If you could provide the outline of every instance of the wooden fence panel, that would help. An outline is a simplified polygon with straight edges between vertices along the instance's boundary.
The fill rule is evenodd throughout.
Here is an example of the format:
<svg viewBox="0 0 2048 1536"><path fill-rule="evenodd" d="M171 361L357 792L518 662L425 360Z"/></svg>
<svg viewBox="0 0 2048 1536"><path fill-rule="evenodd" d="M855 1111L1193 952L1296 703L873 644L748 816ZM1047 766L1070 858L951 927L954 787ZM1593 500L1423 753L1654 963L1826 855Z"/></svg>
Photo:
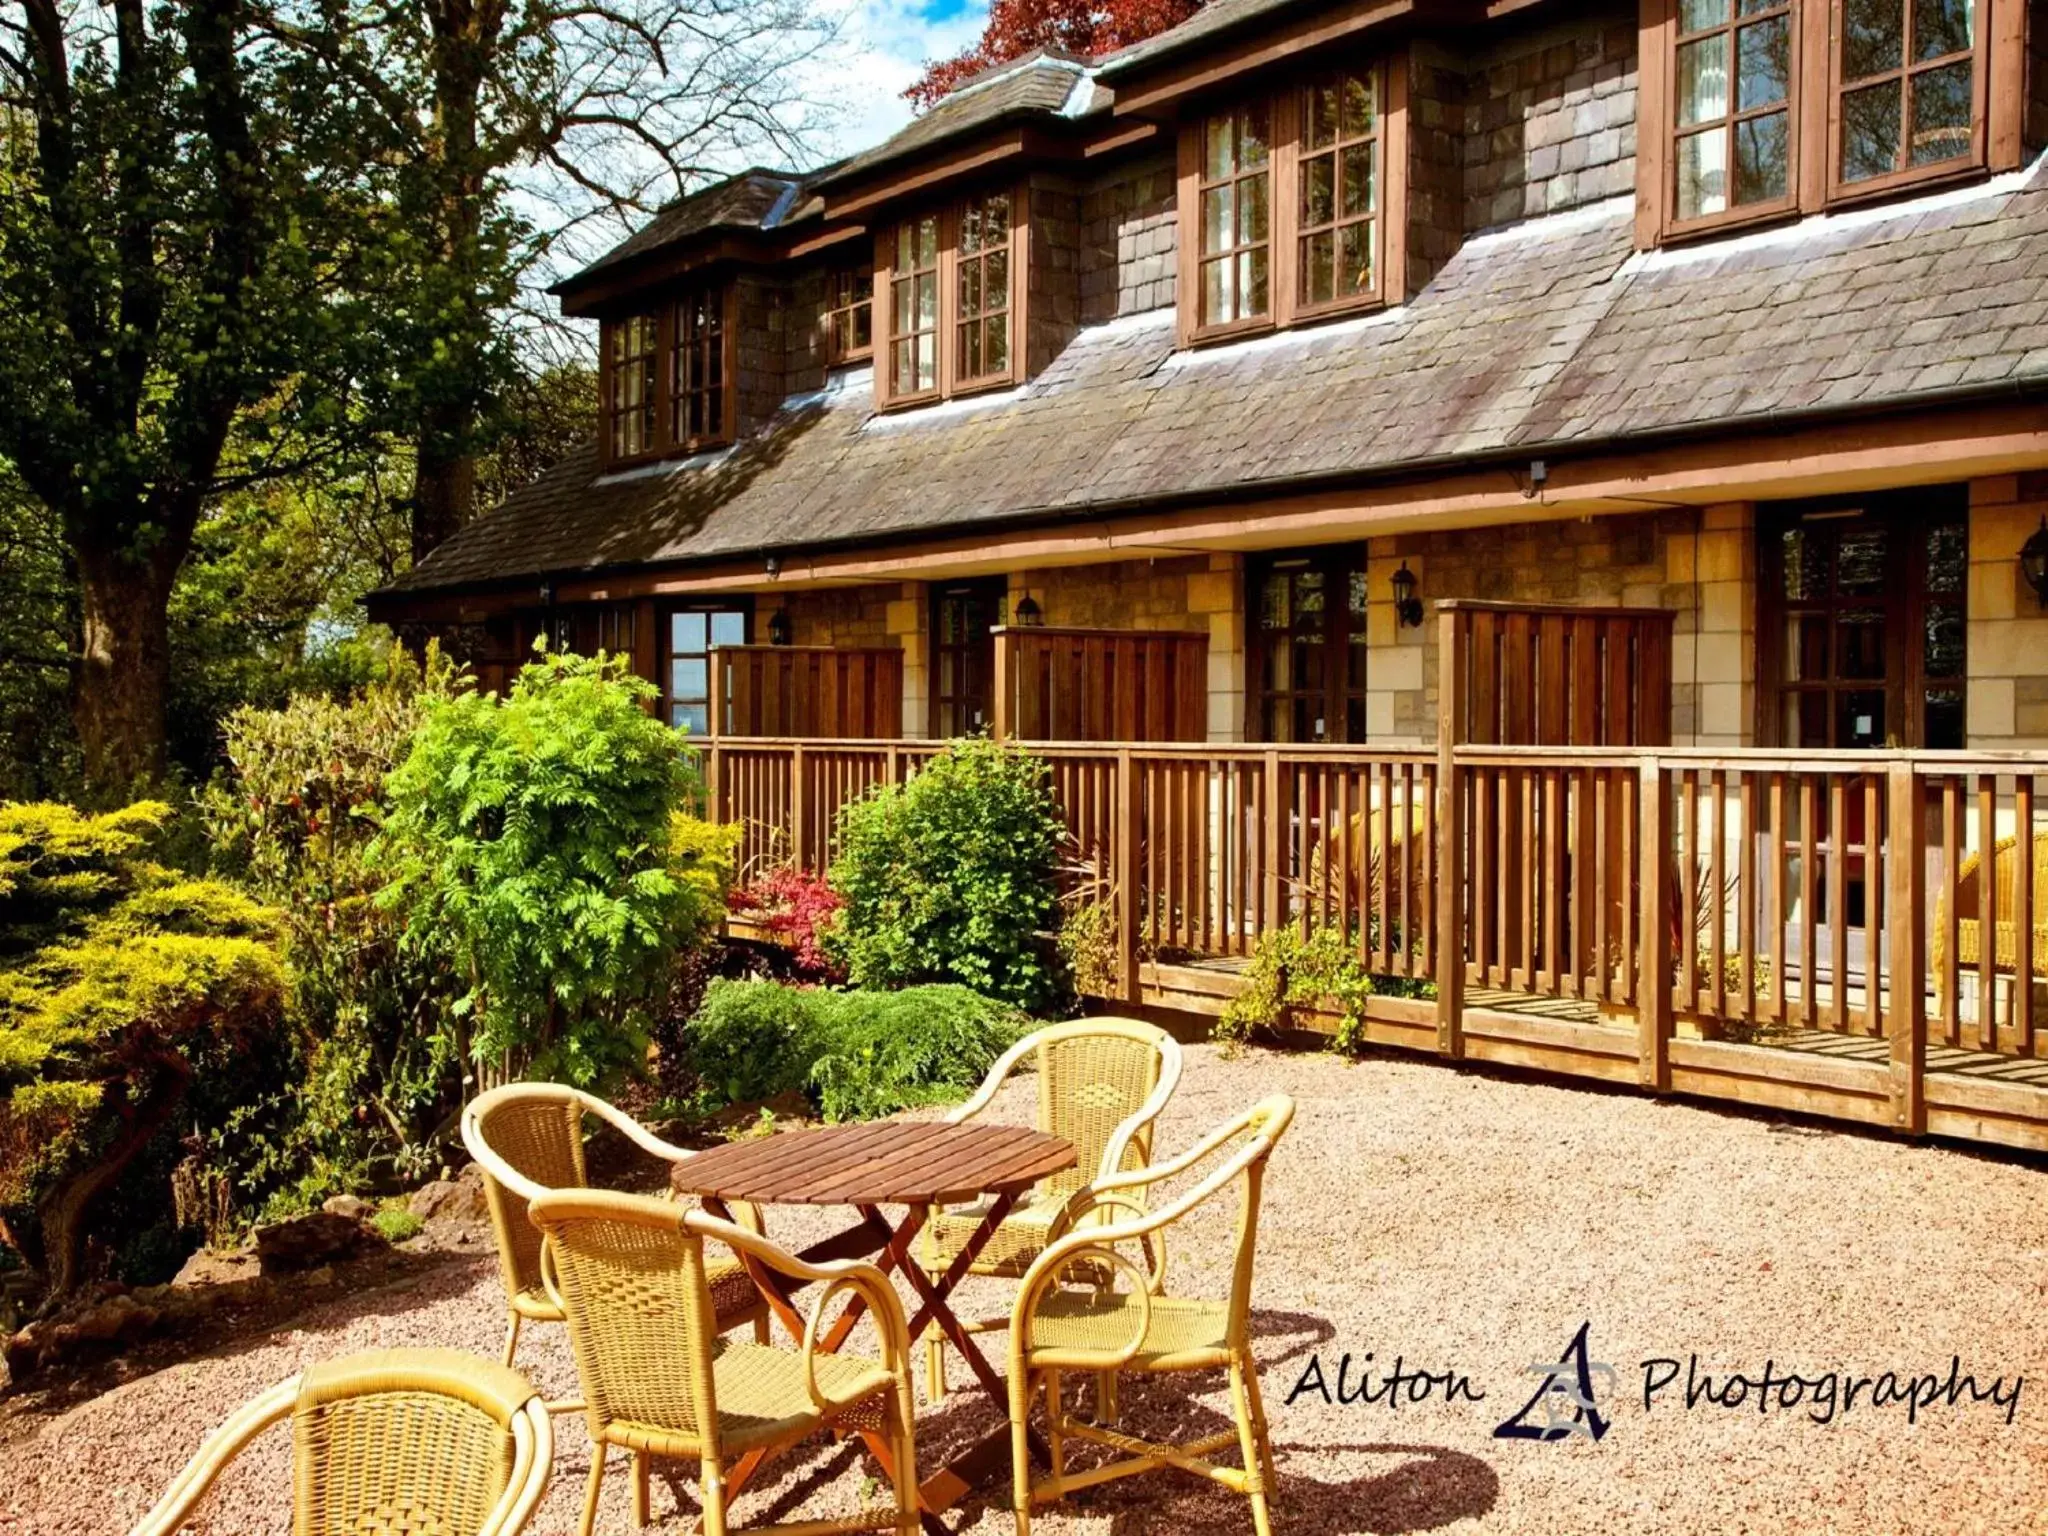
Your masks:
<svg viewBox="0 0 2048 1536"><path fill-rule="evenodd" d="M902 731L903 657L899 647L855 648L774 646L728 646L712 652L713 686L713 733L719 736L832 740L900 738Z"/></svg>
<svg viewBox="0 0 2048 1536"><path fill-rule="evenodd" d="M1196 632L1095 630L1026 626L995 629L997 656L994 734L1000 738L1062 743L1203 741L1207 737L1208 635Z"/></svg>

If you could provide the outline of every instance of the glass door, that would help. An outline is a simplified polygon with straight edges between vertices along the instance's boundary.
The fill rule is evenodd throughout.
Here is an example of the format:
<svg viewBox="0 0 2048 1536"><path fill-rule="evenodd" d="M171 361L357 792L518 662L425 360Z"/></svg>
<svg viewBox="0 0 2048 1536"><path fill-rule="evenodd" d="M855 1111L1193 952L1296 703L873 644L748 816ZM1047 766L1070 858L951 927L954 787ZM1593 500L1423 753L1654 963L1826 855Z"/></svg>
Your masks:
<svg viewBox="0 0 2048 1536"><path fill-rule="evenodd" d="M728 601L695 603L671 610L667 616L666 653L663 666L663 714L670 724L694 737L708 736L710 729L711 681L711 649L717 646L748 644L751 606Z"/></svg>
<svg viewBox="0 0 2048 1536"><path fill-rule="evenodd" d="M992 721L994 672L994 627L1006 621L1007 579L999 577L934 585L931 591L931 735L941 738L963 737L988 729Z"/></svg>
<svg viewBox="0 0 2048 1536"><path fill-rule="evenodd" d="M1258 739L1269 742L1362 742L1366 739L1367 599L1362 549L1352 548L1274 555L1250 565L1250 606L1255 618L1251 664L1251 723Z"/></svg>

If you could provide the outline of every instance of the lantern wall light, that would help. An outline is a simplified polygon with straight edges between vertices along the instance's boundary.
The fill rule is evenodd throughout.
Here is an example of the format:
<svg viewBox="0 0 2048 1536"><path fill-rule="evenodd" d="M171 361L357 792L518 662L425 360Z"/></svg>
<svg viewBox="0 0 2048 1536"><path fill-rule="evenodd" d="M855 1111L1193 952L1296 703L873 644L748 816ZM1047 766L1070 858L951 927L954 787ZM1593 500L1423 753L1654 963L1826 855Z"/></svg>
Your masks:
<svg viewBox="0 0 2048 1536"><path fill-rule="evenodd" d="M1405 562L1391 577L1398 627L1420 627L1425 619L1423 605L1417 593L1418 580Z"/></svg>

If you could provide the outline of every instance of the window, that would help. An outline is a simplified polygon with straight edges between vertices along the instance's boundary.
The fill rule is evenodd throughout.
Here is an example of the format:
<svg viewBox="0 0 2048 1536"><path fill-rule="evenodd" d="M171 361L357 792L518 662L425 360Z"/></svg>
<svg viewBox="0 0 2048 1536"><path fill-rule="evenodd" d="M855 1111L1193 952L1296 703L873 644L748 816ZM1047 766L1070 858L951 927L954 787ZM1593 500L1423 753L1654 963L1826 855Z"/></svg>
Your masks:
<svg viewBox="0 0 2048 1536"><path fill-rule="evenodd" d="M1301 133L1296 174L1298 191L1297 302L1303 311L1351 301L1376 293L1379 111L1375 79L1369 75L1347 72L1303 92Z"/></svg>
<svg viewBox="0 0 2048 1536"><path fill-rule="evenodd" d="M1970 163L1974 159L1982 74L1976 57L1979 39L1975 0L1841 0L1834 86L1838 138L1835 171L1841 188L1880 186L1934 168Z"/></svg>
<svg viewBox="0 0 2048 1536"><path fill-rule="evenodd" d="M836 365L867 358L872 355L873 278L870 268L849 266L837 269L829 275L823 324L828 365Z"/></svg>
<svg viewBox="0 0 2048 1536"><path fill-rule="evenodd" d="M1750 213L1786 206L1792 192L1794 15L1791 0L1679 0L1675 73L1675 220L1682 226L1736 211Z"/></svg>
<svg viewBox="0 0 2048 1536"><path fill-rule="evenodd" d="M604 321L601 340L603 425L599 446L606 463L629 462L671 453L690 452L731 442L734 432L734 341L733 290L722 286L689 291L656 311Z"/></svg>
<svg viewBox="0 0 2048 1536"><path fill-rule="evenodd" d="M1207 118L1201 129L1202 156L1199 191L1198 324L1204 331L1266 318L1270 307L1271 113L1267 103L1259 102Z"/></svg>
<svg viewBox="0 0 2048 1536"><path fill-rule="evenodd" d="M886 265L887 365L877 373L878 401L885 406L913 403L1014 382L1020 374L1028 230L1018 216L1021 200L1014 188L976 194L951 205L902 222L882 238L877 258Z"/></svg>
<svg viewBox="0 0 2048 1536"><path fill-rule="evenodd" d="M1789 507L1760 519L1763 573L1760 630L1767 685L1763 734L1768 744L1800 748L1960 748L1965 746L1967 495L1952 487L1873 496L1862 504Z"/></svg>
<svg viewBox="0 0 2048 1536"><path fill-rule="evenodd" d="M1011 198L1007 192L969 201L961 209L956 259L957 289L955 368L957 384L962 386L1010 376L1010 287Z"/></svg>
<svg viewBox="0 0 2048 1536"><path fill-rule="evenodd" d="M932 214L900 224L895 232L890 284L889 327L890 394L899 400L938 391L939 219Z"/></svg>
<svg viewBox="0 0 2048 1536"><path fill-rule="evenodd" d="M992 628L1006 621L1007 593L1004 577L934 586L931 597L931 735L947 739L972 734L987 727L993 715L995 647Z"/></svg>
<svg viewBox="0 0 2048 1536"><path fill-rule="evenodd" d="M654 450L657 414L658 319L653 315L638 315L610 324L609 392L607 397L608 441L612 460L632 459Z"/></svg>
<svg viewBox="0 0 2048 1536"><path fill-rule="evenodd" d="M712 672L710 653L713 647L747 644L752 608L736 603L704 603L671 611L668 617L668 646L664 672L664 713L669 723L695 737L709 734Z"/></svg>
<svg viewBox="0 0 2048 1536"><path fill-rule="evenodd" d="M724 294L700 292L686 297L675 306L672 376L672 407L671 442L678 447L690 449L728 441L730 435L726 415L725 371L726 321Z"/></svg>
<svg viewBox="0 0 2048 1536"><path fill-rule="evenodd" d="M1183 131L1180 172L1180 227L1196 232L1182 259L1182 340L1199 341L1315 319L1381 302L1387 254L1388 140L1398 116L1386 95L1390 75L1378 68L1347 67L1303 82L1274 96L1239 103L1193 123Z"/></svg>
<svg viewBox="0 0 2048 1536"><path fill-rule="evenodd" d="M1362 550L1335 548L1271 557L1249 566L1251 611L1255 616L1251 662L1251 722L1259 739L1270 742L1360 742L1366 738L1367 594Z"/></svg>

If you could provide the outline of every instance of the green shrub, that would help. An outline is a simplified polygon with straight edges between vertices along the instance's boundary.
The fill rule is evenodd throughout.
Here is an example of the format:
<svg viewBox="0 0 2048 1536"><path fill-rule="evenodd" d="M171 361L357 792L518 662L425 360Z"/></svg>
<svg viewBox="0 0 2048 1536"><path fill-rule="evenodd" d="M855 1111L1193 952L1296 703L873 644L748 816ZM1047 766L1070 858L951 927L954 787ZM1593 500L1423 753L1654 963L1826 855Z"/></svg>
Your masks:
<svg viewBox="0 0 2048 1536"><path fill-rule="evenodd" d="M503 697L467 692L430 708L405 760L387 779L389 810L372 859L393 881L377 898L403 917L408 944L421 953L448 954L464 989L453 1005L465 1056L487 1077L541 1075L589 1087L645 1059L644 1005L665 983L675 951L702 927L703 895L674 865L674 813L691 799L695 777L681 737L649 713L656 690L632 674L626 658L548 654L544 648Z"/></svg>
<svg viewBox="0 0 2048 1536"><path fill-rule="evenodd" d="M389 1243L399 1244L418 1236L425 1228L424 1220L401 1203L390 1203L380 1207L370 1218L370 1226Z"/></svg>
<svg viewBox="0 0 2048 1536"><path fill-rule="evenodd" d="M169 813L161 803L143 803L96 817L56 804L0 805L0 1239L62 1294L80 1282L83 1242L96 1207L167 1127L212 1089L248 1079L252 1061L281 1032L285 980L273 946L275 914L223 885L176 875L149 857ZM192 1127L202 1142L219 1127L208 1115ZM160 1210L172 1204L165 1189L154 1202Z"/></svg>
<svg viewBox="0 0 2048 1536"><path fill-rule="evenodd" d="M978 1085L994 1061L1031 1023L1019 1011L955 985L927 985L893 992L825 990L766 981L713 981L701 1011L686 1033L686 1061L696 1081L702 1111L802 1091L828 1121L874 1118L914 1106L959 1099Z"/></svg>
<svg viewBox="0 0 2048 1536"><path fill-rule="evenodd" d="M1019 750L979 739L951 743L905 786L885 786L843 811L839 825L840 856L831 868L831 883L846 903L824 942L857 987L889 987L948 980L1029 1010L1052 1005L1059 991L1051 931L1057 922L1056 873L1061 826L1044 762Z"/></svg>

